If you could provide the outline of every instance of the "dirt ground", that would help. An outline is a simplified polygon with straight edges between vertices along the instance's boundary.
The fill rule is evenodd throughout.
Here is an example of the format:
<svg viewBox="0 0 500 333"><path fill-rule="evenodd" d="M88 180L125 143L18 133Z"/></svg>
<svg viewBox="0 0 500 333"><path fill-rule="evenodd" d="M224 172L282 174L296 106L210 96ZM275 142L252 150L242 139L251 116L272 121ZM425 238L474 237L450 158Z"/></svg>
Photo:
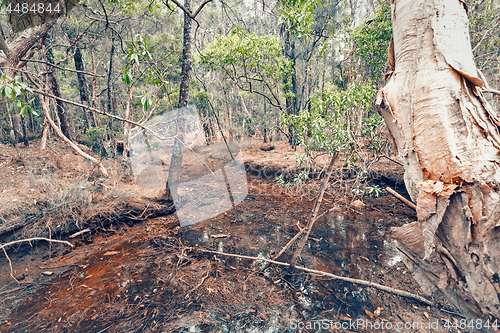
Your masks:
<svg viewBox="0 0 500 333"><path fill-rule="evenodd" d="M281 174L291 177L296 166L296 152L286 143L257 144L250 142L240 145L247 174L248 195L236 207L210 219L185 227L180 227L173 203L165 198L165 191L144 189L136 185L128 164L108 158L102 161L111 176L103 177L96 168L59 142L53 140L46 151L41 152L36 141L29 148L0 145L0 244L28 238L41 237L68 241L75 246L44 241L23 242L7 247L0 257L0 332L331 332L469 332L452 325L462 319L450 305L440 299L432 306L370 287L344 282L265 262L204 252L205 250L271 259L309 221L320 180L314 179L299 187L287 190L276 185L276 177ZM342 276L366 280L425 296L411 276L390 235L390 228L416 220L415 212L385 192L378 198L365 196L361 199L364 205L353 205L351 186L354 172L343 167L340 159L320 212L325 212L316 222L298 264L310 268ZM391 187L403 194L402 168L387 159L380 159L372 168L368 178L371 184ZM294 245L276 260L289 262L295 249Z"/></svg>

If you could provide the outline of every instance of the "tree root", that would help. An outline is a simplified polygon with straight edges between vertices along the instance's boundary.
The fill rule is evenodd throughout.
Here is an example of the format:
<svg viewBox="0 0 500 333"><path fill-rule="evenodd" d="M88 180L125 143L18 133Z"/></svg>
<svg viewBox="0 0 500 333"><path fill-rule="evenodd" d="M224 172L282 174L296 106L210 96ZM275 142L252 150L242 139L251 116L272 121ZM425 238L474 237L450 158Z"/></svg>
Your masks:
<svg viewBox="0 0 500 333"><path fill-rule="evenodd" d="M35 237L33 238L23 239L14 241L4 244L0 244L0 247L3 251L6 257L9 262L10 270L10 274L13 279L17 282L19 283L19 282L14 276L14 274L11 260L7 253L5 249L8 246L10 246L18 243L35 241L44 240L49 242L53 242L66 244L72 247L74 247L74 245L67 241L56 240L45 238L39 237Z"/></svg>

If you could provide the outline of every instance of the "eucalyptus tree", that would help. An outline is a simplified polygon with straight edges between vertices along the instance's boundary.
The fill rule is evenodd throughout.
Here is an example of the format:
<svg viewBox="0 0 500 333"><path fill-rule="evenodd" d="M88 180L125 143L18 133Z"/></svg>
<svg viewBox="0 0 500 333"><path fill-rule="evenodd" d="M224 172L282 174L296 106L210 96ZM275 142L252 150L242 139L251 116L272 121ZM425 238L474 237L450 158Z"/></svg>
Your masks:
<svg viewBox="0 0 500 333"><path fill-rule="evenodd" d="M500 262L499 252L500 214L500 172L498 168L500 148L500 120L483 96L488 83L479 73L474 62L468 31L467 4L454 0L396 0L391 3L391 12L393 31L395 68L387 84L378 94L377 103L391 134L392 143L405 167L404 181L410 197L417 203L417 221L395 229L395 234L407 258L406 263L412 270L423 291L436 297L446 296L449 302L454 303L461 315L477 318L490 316L500 318L499 284Z"/></svg>

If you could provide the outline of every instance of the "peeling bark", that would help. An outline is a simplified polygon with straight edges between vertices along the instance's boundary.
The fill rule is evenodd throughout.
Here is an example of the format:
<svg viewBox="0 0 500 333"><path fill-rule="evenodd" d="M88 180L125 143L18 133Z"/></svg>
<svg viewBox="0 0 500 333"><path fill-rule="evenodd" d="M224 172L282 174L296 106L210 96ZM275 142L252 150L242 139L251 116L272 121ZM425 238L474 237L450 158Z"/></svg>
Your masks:
<svg viewBox="0 0 500 333"><path fill-rule="evenodd" d="M484 84L474 63L469 39L467 12L458 0L394 0L391 5L394 43L394 72L385 87L378 92L377 104L391 134L391 141L405 168L405 184L412 200L416 201L418 221L394 230L395 236L407 257L407 263L425 293L439 298L444 296L457 307L457 311L468 317L489 316L500 318L499 284L500 254L500 186L499 157L500 147L499 120L481 93Z"/></svg>

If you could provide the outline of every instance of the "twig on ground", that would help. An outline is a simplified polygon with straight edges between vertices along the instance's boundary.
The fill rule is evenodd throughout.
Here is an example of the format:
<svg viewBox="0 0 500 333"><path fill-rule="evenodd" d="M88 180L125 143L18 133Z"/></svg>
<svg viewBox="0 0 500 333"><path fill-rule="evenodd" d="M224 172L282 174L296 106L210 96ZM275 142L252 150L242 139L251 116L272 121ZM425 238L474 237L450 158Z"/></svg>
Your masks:
<svg viewBox="0 0 500 333"><path fill-rule="evenodd" d="M202 278L200 283L194 287L191 291L186 294L185 298L188 298L190 294L199 288L204 282L209 275L210 272L208 270L203 278Z"/></svg>
<svg viewBox="0 0 500 333"><path fill-rule="evenodd" d="M385 190L398 199L408 206L416 211L417 207L416 205L399 194L395 191L390 188L391 187L386 187L386 189Z"/></svg>
<svg viewBox="0 0 500 333"><path fill-rule="evenodd" d="M79 236L83 234L91 231L91 230L87 228L87 229L82 230L73 234L68 237L70 238L74 238Z"/></svg>
<svg viewBox="0 0 500 333"><path fill-rule="evenodd" d="M291 239L273 259L274 260L278 259L293 243L295 241L301 236L305 229L306 228L300 228L299 226L299 232ZM335 207L331 208L321 214L317 216L316 220L320 219L320 218L329 213L337 208L338 207Z"/></svg>
<svg viewBox="0 0 500 333"><path fill-rule="evenodd" d="M300 228L300 227L297 222L298 229L299 228L299 232L285 245L282 249L273 259L274 260L278 259L293 243L296 239L298 239L303 232L304 232L305 228Z"/></svg>
<svg viewBox="0 0 500 333"><path fill-rule="evenodd" d="M439 310L446 313L458 316L462 318L466 318L466 317L458 313L444 309L445 308L440 308Z"/></svg>
<svg viewBox="0 0 500 333"><path fill-rule="evenodd" d="M9 290L1 292L0 291L0 295L4 295L9 293L12 292L25 288L23 287L20 287L16 288Z"/></svg>
<svg viewBox="0 0 500 333"><path fill-rule="evenodd" d="M74 245L67 241L64 241L51 239L39 237L33 237L35 238L23 239L19 240L10 242L5 244L0 244L0 246L9 262L10 270L10 274L13 279L17 282L19 283L19 281L14 277L14 273L11 260L6 251L5 248L12 245L24 242L28 242L35 241L43 240L47 241L51 243L54 242L66 244L72 247L74 247Z"/></svg>
<svg viewBox="0 0 500 333"><path fill-rule="evenodd" d="M383 157L401 166L403 166L403 164L402 163L391 158L386 155L382 155L379 157Z"/></svg>
<svg viewBox="0 0 500 333"><path fill-rule="evenodd" d="M339 276L337 275L300 266L295 266L296 269L304 271L309 273L321 275L329 277L333 279L339 280L352 283L371 287L390 293L400 296L417 300L428 305L434 305L434 303L421 296L405 291L386 286L376 283L364 280L357 279ZM216 254L220 255L240 258L254 260L259 260L283 266L290 267L291 264L263 258L241 255L219 252L217 251L205 250L197 247L197 251L208 253Z"/></svg>

